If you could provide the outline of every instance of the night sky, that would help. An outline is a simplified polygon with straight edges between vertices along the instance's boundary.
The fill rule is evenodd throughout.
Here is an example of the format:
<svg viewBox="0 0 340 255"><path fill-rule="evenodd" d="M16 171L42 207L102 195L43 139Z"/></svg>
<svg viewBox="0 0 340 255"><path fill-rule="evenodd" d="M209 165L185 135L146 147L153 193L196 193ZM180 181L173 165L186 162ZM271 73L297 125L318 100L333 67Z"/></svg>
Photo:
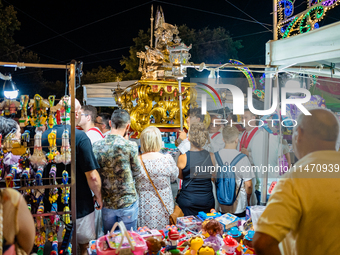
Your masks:
<svg viewBox="0 0 340 255"><path fill-rule="evenodd" d="M10 4L14 6L17 12L17 16L21 24L21 30L17 31L14 38L17 44L35 52L40 56L40 63L66 63L73 59L84 61L84 70L88 71L99 66L105 67L109 65L118 70L122 71L119 61L123 55L128 56L129 46L133 45L132 39L137 36L139 29L146 31L150 26L150 15L151 3L155 8L160 5L163 9L166 23L180 25L185 24L190 28L201 29L205 27L213 28L221 26L228 30L234 39L241 39L244 48L239 51L239 60L247 64L265 64L265 43L273 37L272 32L268 31L272 29L273 18L271 13L273 9L271 0L254 1L250 0L243 0L181 1L177 0L151 1L142 0L138 1L89 1L85 0L79 1L72 0L66 1L43 1L1 0L5 6ZM320 25L339 20L340 6L330 11ZM43 73L45 78L52 80L59 76L59 80L64 80L65 71L47 71ZM295 0L296 12L303 11L307 6L306 1Z"/></svg>

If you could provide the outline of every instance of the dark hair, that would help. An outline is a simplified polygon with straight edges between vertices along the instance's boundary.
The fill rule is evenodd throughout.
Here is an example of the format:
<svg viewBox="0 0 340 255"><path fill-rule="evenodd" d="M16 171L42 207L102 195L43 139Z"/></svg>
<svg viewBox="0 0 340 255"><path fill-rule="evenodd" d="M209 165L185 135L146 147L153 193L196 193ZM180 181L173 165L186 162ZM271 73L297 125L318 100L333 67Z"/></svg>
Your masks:
<svg viewBox="0 0 340 255"><path fill-rule="evenodd" d="M102 113L99 115L102 119L103 124L105 124L106 129L110 129L109 120L111 119L111 115L108 113Z"/></svg>
<svg viewBox="0 0 340 255"><path fill-rule="evenodd" d="M200 119L200 122L203 122L205 116L201 114L201 108L190 108L187 113L188 116L192 117L196 117Z"/></svg>
<svg viewBox="0 0 340 255"><path fill-rule="evenodd" d="M0 116L0 133L2 136L2 138L5 138L10 132L14 133L16 132L18 128L18 124L15 120L8 118L7 118Z"/></svg>
<svg viewBox="0 0 340 255"><path fill-rule="evenodd" d="M97 115L97 110L94 106L90 105L83 105L85 106L81 106L83 107L81 108L85 114L91 116L91 122L94 123Z"/></svg>
<svg viewBox="0 0 340 255"><path fill-rule="evenodd" d="M112 128L117 129L123 128L125 126L130 123L130 117L129 113L126 110L120 109L114 111L111 117L111 124Z"/></svg>

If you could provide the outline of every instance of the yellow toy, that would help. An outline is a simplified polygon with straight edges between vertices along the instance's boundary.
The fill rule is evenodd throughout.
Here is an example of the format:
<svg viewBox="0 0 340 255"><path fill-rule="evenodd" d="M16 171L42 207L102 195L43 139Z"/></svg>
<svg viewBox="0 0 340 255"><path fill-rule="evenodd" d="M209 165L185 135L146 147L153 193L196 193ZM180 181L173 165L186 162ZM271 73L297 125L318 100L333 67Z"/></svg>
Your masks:
<svg viewBox="0 0 340 255"><path fill-rule="evenodd" d="M209 221L209 219L206 219L202 224L202 231L201 229L202 235L205 237L203 238L208 238L210 236L208 232L204 229L204 227Z"/></svg>
<svg viewBox="0 0 340 255"><path fill-rule="evenodd" d="M55 100L55 96L50 95L48 98L49 103L50 107L50 113L48 121L48 124L49 128L53 128L54 124L55 124L54 121L55 123L54 119L54 115L55 111L54 113L53 108Z"/></svg>
<svg viewBox="0 0 340 255"><path fill-rule="evenodd" d="M197 255L197 251L201 248L204 243L203 239L199 236L195 236L195 237L190 238L189 243L190 249L185 252L185 255Z"/></svg>
<svg viewBox="0 0 340 255"><path fill-rule="evenodd" d="M30 121L32 126L36 126L39 127L45 124L47 119L47 113L46 108L48 108L50 106L48 101L43 99L39 94L36 94L34 97L33 101L32 99L29 106L31 107L31 117Z"/></svg>
<svg viewBox="0 0 340 255"><path fill-rule="evenodd" d="M52 130L52 132L48 135L49 151L47 158L48 158L49 162L52 162L57 155L59 155L59 152L57 150L56 141L57 137L56 134L56 130Z"/></svg>
<svg viewBox="0 0 340 255"><path fill-rule="evenodd" d="M27 125L28 121L27 109L29 101L29 96L27 95L21 95L20 99L21 109L21 118L19 120L20 127L25 127Z"/></svg>
<svg viewBox="0 0 340 255"><path fill-rule="evenodd" d="M197 253L197 255L215 255L215 251L211 246L207 245L204 245L200 248L199 249Z"/></svg>

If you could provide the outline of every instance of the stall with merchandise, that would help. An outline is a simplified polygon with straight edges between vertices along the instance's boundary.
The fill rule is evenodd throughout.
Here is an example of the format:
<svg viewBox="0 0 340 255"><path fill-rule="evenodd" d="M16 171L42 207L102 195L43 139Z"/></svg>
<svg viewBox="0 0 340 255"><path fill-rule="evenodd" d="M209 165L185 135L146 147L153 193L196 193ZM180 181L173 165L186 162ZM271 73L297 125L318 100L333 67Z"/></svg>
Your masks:
<svg viewBox="0 0 340 255"><path fill-rule="evenodd" d="M52 95L45 99L37 94L31 100L28 95L20 95L20 102L15 101L18 93L11 76L2 75L1 79L5 79L4 90L5 100L0 104L2 116L11 117L18 111L20 118L17 123L24 129L28 126L32 126L31 131L36 130L33 143L30 139L30 131L26 130L19 140L15 138L16 132L12 131L5 136L1 134L0 169L1 178L0 182L1 188L8 187L18 190L24 197L35 221L36 233L33 251L41 255L48 252L52 254L72 254L72 235L73 237L73 247L76 247L76 234L74 230L76 215L76 196L75 187L76 183L75 156L75 88L77 63L73 62L67 65L15 63L0 62L0 66L16 68L40 68L65 69L69 71L68 81L70 95L65 95L64 99L55 105L56 98ZM62 123L64 127L60 142L53 126ZM49 134L45 140L39 128L46 124L50 130ZM66 128L66 124L71 124L71 129ZM63 243L58 248L58 241ZM58 240L58 232L62 233Z"/></svg>

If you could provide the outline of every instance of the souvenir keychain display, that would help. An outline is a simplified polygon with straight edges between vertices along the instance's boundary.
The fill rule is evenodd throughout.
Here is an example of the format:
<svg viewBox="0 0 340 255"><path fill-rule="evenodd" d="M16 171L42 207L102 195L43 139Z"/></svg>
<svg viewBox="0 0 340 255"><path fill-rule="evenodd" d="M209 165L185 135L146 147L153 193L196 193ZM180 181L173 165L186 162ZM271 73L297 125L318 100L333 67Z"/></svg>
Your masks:
<svg viewBox="0 0 340 255"><path fill-rule="evenodd" d="M34 149L33 156L32 154L29 158L30 162L34 168L38 168L39 166L44 167L47 163L46 157L45 156L42 150L42 140L41 142L42 137L42 133L41 131L37 131L34 137Z"/></svg>
<svg viewBox="0 0 340 255"><path fill-rule="evenodd" d="M55 158L58 154L59 156L59 153L57 149L56 142L57 137L56 130L52 130L50 134L48 136L49 150L49 154L48 152L47 156L49 163L55 162L54 161Z"/></svg>
<svg viewBox="0 0 340 255"><path fill-rule="evenodd" d="M54 95L50 95L48 98L50 108L50 112L48 120L48 124L49 128L54 128L52 127L57 124L56 123L54 116L54 111L52 110L54 105L55 100L55 96Z"/></svg>
<svg viewBox="0 0 340 255"><path fill-rule="evenodd" d="M71 163L71 152L69 140L69 132L66 128L63 132L62 137L62 145L60 150L60 154L55 157L55 162L58 163L63 163L66 165Z"/></svg>

